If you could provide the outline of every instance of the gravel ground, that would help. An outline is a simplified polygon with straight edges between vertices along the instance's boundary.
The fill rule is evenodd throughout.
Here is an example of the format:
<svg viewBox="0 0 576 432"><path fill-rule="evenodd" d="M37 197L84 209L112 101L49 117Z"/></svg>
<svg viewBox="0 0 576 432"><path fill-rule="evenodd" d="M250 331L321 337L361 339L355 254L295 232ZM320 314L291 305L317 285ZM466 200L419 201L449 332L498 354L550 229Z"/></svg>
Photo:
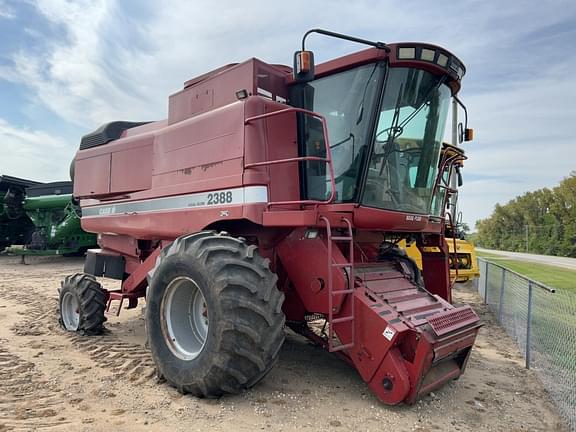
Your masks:
<svg viewBox="0 0 576 432"><path fill-rule="evenodd" d="M83 260L58 257L27 258L28 265L21 265L17 257L0 256L0 432L28 430L79 431L256 431L382 431L562 431L566 430L544 389L532 372L523 368L522 358L511 341L489 315L471 286L459 285L455 293L455 300L472 304L485 322L464 376L411 406L388 407L381 404L369 391L356 372L346 364L293 333L289 333L278 364L261 384L241 395L224 397L218 400L203 400L181 395L165 384L157 382L151 357L145 346L144 324L141 309L123 311L120 317L109 317L107 334L96 337L82 337L62 331L57 324L57 287L65 275L80 271Z"/></svg>

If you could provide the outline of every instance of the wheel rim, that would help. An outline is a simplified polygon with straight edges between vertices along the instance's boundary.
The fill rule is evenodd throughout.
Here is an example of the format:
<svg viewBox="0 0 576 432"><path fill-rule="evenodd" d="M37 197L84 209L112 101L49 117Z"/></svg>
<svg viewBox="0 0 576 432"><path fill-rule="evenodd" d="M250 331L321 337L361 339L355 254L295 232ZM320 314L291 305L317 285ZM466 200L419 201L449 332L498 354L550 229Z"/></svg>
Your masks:
<svg viewBox="0 0 576 432"><path fill-rule="evenodd" d="M204 296L195 281L188 277L179 277L172 280L168 285L163 298L161 310L162 314L161 318L164 335L173 354L184 360L192 360L200 354L205 344L208 332L209 323L207 306Z"/></svg>
<svg viewBox="0 0 576 432"><path fill-rule="evenodd" d="M77 297L73 294L69 292L64 294L61 303L61 314L64 326L68 330L74 331L78 330L80 318L80 312L79 314L80 306Z"/></svg>

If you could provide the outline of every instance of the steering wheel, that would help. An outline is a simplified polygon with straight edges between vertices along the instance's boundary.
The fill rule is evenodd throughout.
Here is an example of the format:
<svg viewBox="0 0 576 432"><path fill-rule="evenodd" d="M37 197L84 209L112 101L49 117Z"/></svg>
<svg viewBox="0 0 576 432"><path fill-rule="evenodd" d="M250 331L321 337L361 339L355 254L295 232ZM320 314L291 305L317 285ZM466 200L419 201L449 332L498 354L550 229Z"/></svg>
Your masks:
<svg viewBox="0 0 576 432"><path fill-rule="evenodd" d="M377 142L387 142L388 140L389 139L383 140L379 140L379 137L383 134L388 132L388 136L392 136L395 138L399 137L403 132L403 127L399 126L394 126L385 129L377 133L376 137L375 137Z"/></svg>

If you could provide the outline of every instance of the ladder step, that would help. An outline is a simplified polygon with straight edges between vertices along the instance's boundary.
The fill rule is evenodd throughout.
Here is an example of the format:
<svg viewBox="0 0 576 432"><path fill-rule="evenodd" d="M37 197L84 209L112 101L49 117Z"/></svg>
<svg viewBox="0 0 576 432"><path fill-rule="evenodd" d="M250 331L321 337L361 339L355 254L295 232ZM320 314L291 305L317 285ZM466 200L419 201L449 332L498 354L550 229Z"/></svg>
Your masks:
<svg viewBox="0 0 576 432"><path fill-rule="evenodd" d="M343 290L339 290L333 291L332 290L331 295L335 296L336 295L346 294L350 294L354 292L354 290L352 289L347 289Z"/></svg>
<svg viewBox="0 0 576 432"><path fill-rule="evenodd" d="M330 321L331 324L335 324L339 323L352 321L354 318L354 316L349 316L345 317L335 318Z"/></svg>
<svg viewBox="0 0 576 432"><path fill-rule="evenodd" d="M355 281L354 274L354 235L351 222L346 218L342 216L341 220L347 227L346 233L338 232L341 235L333 235L330 220L323 216L319 216L326 226L326 234L327 246L330 253L328 257L328 270L329 274L328 289L329 298L331 302L335 296L352 294L346 298L351 308L351 315L345 316L333 317L333 309L329 310L328 321L330 325L328 335L328 348L330 352L346 350L354 347L355 341L355 332L354 285ZM346 323L346 327L350 327L351 337L347 344L335 345L341 341L336 342L333 337L335 334L333 324ZM346 279L348 283L347 289L340 289L334 290L332 276L334 268L343 268L347 275ZM348 246L348 258L343 258L349 262L343 263L334 263L336 256L334 249L338 250L341 246L334 243L339 242ZM341 251L345 257L345 251Z"/></svg>

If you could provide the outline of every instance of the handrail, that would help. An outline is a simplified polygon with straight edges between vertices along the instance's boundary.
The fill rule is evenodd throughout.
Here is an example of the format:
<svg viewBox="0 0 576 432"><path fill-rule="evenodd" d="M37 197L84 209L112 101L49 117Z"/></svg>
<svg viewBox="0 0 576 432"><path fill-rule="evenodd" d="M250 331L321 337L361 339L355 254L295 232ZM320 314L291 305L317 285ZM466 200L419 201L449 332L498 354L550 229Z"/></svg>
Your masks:
<svg viewBox="0 0 576 432"><path fill-rule="evenodd" d="M245 164L243 168L250 168L260 166L264 166L299 161L322 161L326 162L330 161L326 158L311 156L301 157L289 158L271 161L258 162L254 163Z"/></svg>
<svg viewBox="0 0 576 432"><path fill-rule="evenodd" d="M329 204L333 202L336 196L336 185L333 164L328 136L327 123L324 116L315 112L300 108L291 107L247 118L244 121L245 126L254 121L285 114L292 113L302 113L315 118L321 121L322 125L324 141L325 145L326 157L309 156L305 156L269 161L265 161L245 164L243 169L248 169L256 167L294 162L309 161L318 161L326 163L328 167L330 179L330 196L325 200L305 200L283 201L271 202L267 203L267 207L282 205L305 205L312 204L316 205Z"/></svg>
<svg viewBox="0 0 576 432"><path fill-rule="evenodd" d="M455 190L451 188L449 184L452 174L451 169L448 179L443 179L443 174L445 169L448 165L451 166L458 162L462 161L467 160L466 156L462 154L458 154L451 156L449 156L442 161L440 165L438 173L432 192L433 197L436 193L437 189L441 188L448 189L454 192ZM445 204L445 200L446 196L444 196L443 204Z"/></svg>
<svg viewBox="0 0 576 432"><path fill-rule="evenodd" d="M452 230L453 252L453 260L455 272L455 276L453 280L450 281L450 291L458 279L459 274L458 269L459 271L458 255L457 248L456 235L456 231L455 233L456 228L453 222L452 216L450 212L446 212L445 214L448 215L450 225Z"/></svg>
<svg viewBox="0 0 576 432"><path fill-rule="evenodd" d="M291 112L299 112L310 115L310 116L315 117L322 121L325 117L320 114L309 110L293 107L289 107L291 108L287 108L266 113L250 117L245 119L244 123L245 125L252 122L252 121L284 114Z"/></svg>
<svg viewBox="0 0 576 432"><path fill-rule="evenodd" d="M478 260L485 262L500 268L517 276L529 282L550 293L556 293L556 289L548 286L547 285L527 277L521 274L501 265L497 264L492 261L490 261L481 257L477 257Z"/></svg>

